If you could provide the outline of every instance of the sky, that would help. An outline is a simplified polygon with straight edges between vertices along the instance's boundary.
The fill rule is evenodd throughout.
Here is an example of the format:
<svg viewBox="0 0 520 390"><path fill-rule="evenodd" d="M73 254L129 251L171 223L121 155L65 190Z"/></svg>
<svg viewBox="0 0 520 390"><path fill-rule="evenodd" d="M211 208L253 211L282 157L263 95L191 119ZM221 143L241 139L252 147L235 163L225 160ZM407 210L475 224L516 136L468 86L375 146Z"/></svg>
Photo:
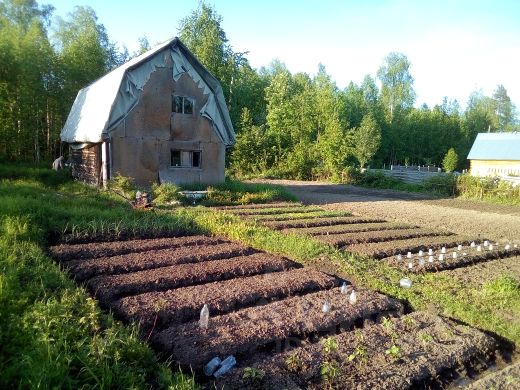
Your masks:
<svg viewBox="0 0 520 390"><path fill-rule="evenodd" d="M450 100L458 100L462 108L466 106L469 95L480 88L486 96L491 96L499 83L504 85L514 104L520 109L520 1L514 0L263 0L208 0L208 4L212 5L223 18L222 26L234 51L249 52L246 56L253 67L268 66L274 58L284 62L291 72L306 72L312 75L317 72L319 63L323 64L339 88L345 88L350 81L360 85L366 73L375 76L385 57L391 52L404 53L411 63L411 72L417 97L415 106L441 104L445 95ZM146 36L152 46L177 35L180 21L198 7L198 0L40 0L41 4L51 4L56 8L54 15L64 17L77 5L91 6L106 29L111 40L127 47L131 53L138 48L138 37Z"/></svg>

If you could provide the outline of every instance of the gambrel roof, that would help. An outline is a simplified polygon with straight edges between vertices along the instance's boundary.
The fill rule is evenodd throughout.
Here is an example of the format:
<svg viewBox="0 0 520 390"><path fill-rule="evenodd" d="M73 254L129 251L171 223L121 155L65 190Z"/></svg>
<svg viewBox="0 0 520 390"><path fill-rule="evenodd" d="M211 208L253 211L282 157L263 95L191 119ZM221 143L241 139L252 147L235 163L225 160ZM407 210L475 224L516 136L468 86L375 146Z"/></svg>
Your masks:
<svg viewBox="0 0 520 390"><path fill-rule="evenodd" d="M520 133L516 132L511 133L479 133L468 155L467 159L472 160L497 160L520 161Z"/></svg>
<svg viewBox="0 0 520 390"><path fill-rule="evenodd" d="M235 141L235 135L221 86L217 79L208 72L177 37L159 45L122 65L79 91L61 133L61 141L69 143L98 143L108 138L111 132L128 114L138 104L141 91L153 72L158 68L165 68L167 56L171 57L173 64L173 71L172 78L176 81L184 74L189 75L208 97L207 101L200 111L200 115L209 119L219 137L226 146L232 146Z"/></svg>

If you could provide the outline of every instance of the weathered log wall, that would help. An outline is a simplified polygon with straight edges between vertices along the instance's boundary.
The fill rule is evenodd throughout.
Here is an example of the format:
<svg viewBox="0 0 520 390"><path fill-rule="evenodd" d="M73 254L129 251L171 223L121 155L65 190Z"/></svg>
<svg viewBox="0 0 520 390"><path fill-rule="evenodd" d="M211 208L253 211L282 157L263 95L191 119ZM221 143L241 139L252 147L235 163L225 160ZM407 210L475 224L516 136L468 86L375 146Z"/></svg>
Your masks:
<svg viewBox="0 0 520 390"><path fill-rule="evenodd" d="M101 175L100 177L101 165L101 144L93 144L93 145L80 149L75 149L71 148L70 153L71 158L72 176L77 180L93 185L100 185Z"/></svg>

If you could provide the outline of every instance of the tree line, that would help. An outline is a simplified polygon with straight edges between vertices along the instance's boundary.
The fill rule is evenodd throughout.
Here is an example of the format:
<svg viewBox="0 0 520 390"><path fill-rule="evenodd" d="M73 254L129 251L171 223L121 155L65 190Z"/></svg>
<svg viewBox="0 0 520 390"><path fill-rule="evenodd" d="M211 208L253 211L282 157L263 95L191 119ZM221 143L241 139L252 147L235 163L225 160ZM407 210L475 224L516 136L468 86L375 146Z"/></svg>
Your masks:
<svg viewBox="0 0 520 390"><path fill-rule="evenodd" d="M472 94L465 110L461 110L458 102L446 99L434 107L414 107L416 97L409 61L403 53L388 53L374 78L368 74L359 85L352 82L344 89L339 89L322 64L314 76L304 73L291 73L281 61L275 59L269 66L255 69L249 64L246 53L234 51L222 27L222 18L212 6L200 1L197 8L181 21L177 34L207 69L220 80L237 134L237 142L230 153L230 170L239 175L265 175L300 179L317 178L337 179L352 167L369 165L375 167L392 164L439 165L449 149L453 148L459 156L460 169L478 132L489 131L511 131L519 129L515 109L504 86L499 84L490 98L478 90ZM0 149L0 159L40 161L51 159L60 154L59 134L78 90L151 46L145 36L139 40L140 50L131 54L111 41L106 30L91 7L76 7L66 18L51 22L53 9L31 0L5 0L0 6Z"/></svg>

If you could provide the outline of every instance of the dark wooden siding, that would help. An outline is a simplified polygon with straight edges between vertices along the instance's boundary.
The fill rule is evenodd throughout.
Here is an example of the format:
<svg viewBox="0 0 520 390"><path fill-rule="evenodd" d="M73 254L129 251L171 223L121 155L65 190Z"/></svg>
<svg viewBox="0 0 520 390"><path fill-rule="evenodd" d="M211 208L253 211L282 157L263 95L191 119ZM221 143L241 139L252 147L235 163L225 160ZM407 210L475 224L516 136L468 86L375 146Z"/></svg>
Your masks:
<svg viewBox="0 0 520 390"><path fill-rule="evenodd" d="M72 168L72 176L77 180L94 185L100 185L101 181L101 177L100 173L101 167L101 144L95 144L81 149L71 149L70 152Z"/></svg>

